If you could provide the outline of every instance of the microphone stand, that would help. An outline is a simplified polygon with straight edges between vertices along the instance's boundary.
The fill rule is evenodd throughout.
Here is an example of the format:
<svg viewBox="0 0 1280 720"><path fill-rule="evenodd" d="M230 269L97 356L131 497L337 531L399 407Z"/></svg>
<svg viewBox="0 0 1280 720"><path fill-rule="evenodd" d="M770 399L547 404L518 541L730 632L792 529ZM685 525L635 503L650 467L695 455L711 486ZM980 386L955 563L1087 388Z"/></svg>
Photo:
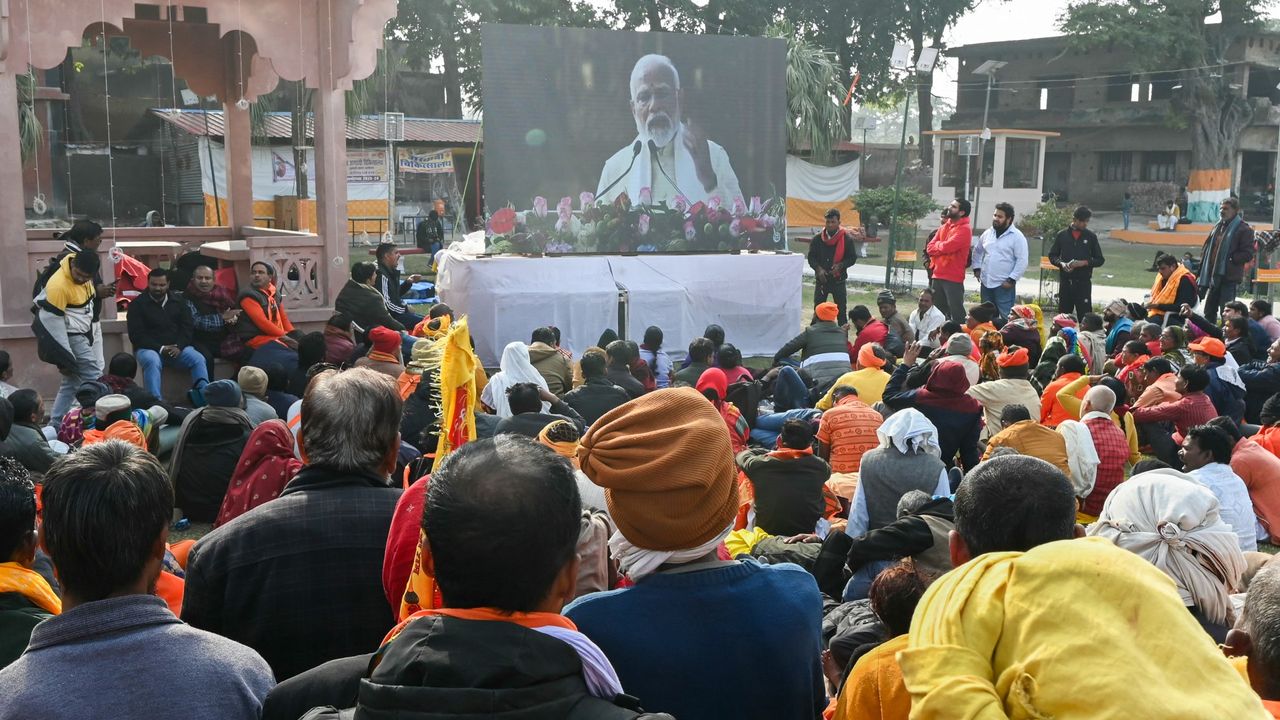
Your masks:
<svg viewBox="0 0 1280 720"><path fill-rule="evenodd" d="M642 148L642 141L636 140L632 146L632 155L631 160L624 172L621 174L607 186L597 195L597 199L604 197L611 190L622 180L627 177L630 173Z"/></svg>

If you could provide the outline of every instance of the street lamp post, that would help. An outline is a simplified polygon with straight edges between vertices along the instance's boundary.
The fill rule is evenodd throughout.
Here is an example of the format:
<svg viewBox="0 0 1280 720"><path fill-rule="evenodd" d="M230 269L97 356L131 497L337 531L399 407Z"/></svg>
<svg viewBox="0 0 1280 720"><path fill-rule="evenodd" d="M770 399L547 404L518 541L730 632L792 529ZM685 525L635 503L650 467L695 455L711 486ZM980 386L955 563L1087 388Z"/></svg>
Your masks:
<svg viewBox="0 0 1280 720"><path fill-rule="evenodd" d="M991 138L991 133L988 126L991 95L994 83L995 72L1007 65L1007 61L989 60L984 62L975 69L974 74L987 76L987 84L982 129L979 137L978 170L978 176L973 205L973 213L980 213L979 203L983 181L983 166L985 162L985 142Z"/></svg>

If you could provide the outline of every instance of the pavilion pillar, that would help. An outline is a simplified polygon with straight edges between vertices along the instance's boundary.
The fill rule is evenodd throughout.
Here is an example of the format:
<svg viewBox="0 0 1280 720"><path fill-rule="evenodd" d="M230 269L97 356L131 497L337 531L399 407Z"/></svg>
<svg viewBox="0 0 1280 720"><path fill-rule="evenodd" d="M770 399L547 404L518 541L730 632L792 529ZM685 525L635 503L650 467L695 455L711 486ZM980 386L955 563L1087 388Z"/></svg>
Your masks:
<svg viewBox="0 0 1280 720"><path fill-rule="evenodd" d="M29 323L31 318L29 310L31 303L31 283L25 227L25 215L23 195L23 175L20 143L16 77L0 60L0 255L7 260L0 264L0 317L7 324Z"/></svg>
<svg viewBox="0 0 1280 720"><path fill-rule="evenodd" d="M241 62L231 38L224 38L224 53L228 60L227 84L223 96L223 105L225 129L224 148L226 176L227 218L233 237L241 237L241 228L254 225L252 182L252 133L249 107L240 109L236 104L244 95L242 74L235 71Z"/></svg>
<svg viewBox="0 0 1280 720"><path fill-rule="evenodd" d="M332 306L349 273L347 260L348 251L347 170L345 93L338 81L338 73L333 52L317 51L319 73L318 86L313 95L313 105L315 140L315 179L317 211L317 234L324 240L326 265L320 272L329 278L322 290L325 305ZM333 27L335 19L321 3L317 8L318 48L329 48L330 40L337 28Z"/></svg>

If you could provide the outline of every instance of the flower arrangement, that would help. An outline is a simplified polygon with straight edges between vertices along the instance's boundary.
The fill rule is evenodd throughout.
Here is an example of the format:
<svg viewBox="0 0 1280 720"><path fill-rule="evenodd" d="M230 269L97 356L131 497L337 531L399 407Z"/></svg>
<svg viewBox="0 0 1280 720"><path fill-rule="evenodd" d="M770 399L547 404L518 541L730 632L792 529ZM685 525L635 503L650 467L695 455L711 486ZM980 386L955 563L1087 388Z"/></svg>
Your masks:
<svg viewBox="0 0 1280 720"><path fill-rule="evenodd" d="M534 197L530 211L518 212L512 207L502 208L492 214L487 224L489 249L492 253L560 254L600 252L609 253L701 251L706 252L734 252L742 250L774 249L784 210L783 199L736 198L728 208L716 197L694 203L682 196L676 196L670 206L664 201L653 203L649 188L643 188L634 202L624 191L611 202L598 201L591 192L580 192L577 212L570 197L562 198L552 214L544 197Z"/></svg>

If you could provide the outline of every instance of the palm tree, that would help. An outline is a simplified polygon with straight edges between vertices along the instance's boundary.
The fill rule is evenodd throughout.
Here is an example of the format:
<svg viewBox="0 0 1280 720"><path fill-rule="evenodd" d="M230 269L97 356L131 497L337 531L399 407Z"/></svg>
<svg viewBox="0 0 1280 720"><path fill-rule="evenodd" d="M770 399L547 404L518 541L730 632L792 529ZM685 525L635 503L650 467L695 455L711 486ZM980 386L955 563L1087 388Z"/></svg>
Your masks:
<svg viewBox="0 0 1280 720"><path fill-rule="evenodd" d="M841 106L842 79L844 75L835 54L800 37L790 25L783 23L769 28L768 35L785 39L787 44L786 87L788 110L788 148L790 152L808 151L812 160L823 163L829 160L833 146L848 135L846 115Z"/></svg>
<svg viewBox="0 0 1280 720"><path fill-rule="evenodd" d="M308 184L304 150L298 149L307 144L306 125L312 103L312 90L304 87L300 81L283 82L277 92L259 97L250 107L252 133L255 138L266 138L266 114L287 105L291 114L295 163L296 193L299 198L307 198ZM379 111L379 100L387 108L398 87L398 70L406 65L403 47L389 42L379 54L376 66L372 75L353 84L353 89L345 94L345 114L349 119Z"/></svg>

